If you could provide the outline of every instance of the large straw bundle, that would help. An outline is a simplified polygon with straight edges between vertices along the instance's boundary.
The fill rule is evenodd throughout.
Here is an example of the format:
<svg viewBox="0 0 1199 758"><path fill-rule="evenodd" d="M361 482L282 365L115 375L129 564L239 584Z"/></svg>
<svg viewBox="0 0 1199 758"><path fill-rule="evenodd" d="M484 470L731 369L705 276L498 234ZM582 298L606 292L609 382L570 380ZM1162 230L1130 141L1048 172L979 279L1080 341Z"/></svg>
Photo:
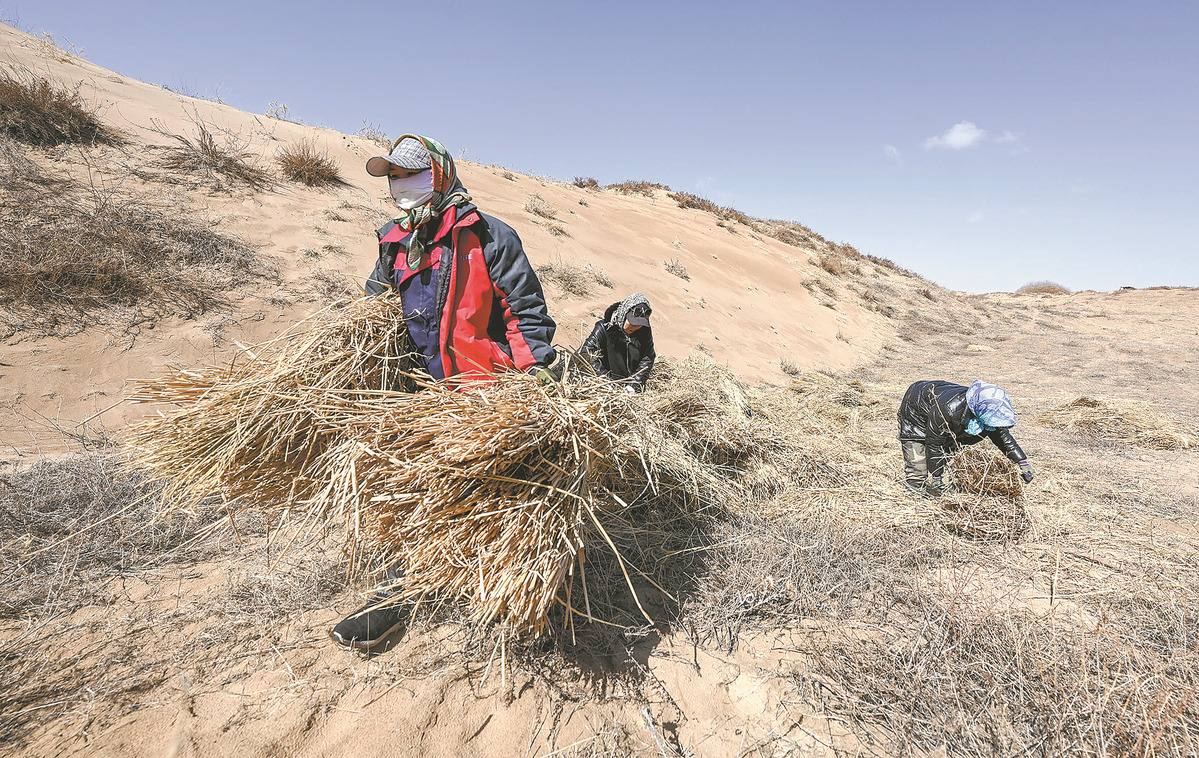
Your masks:
<svg viewBox="0 0 1199 758"><path fill-rule="evenodd" d="M1195 445L1196 438L1187 432L1179 420L1164 414L1158 413L1132 402L1106 400L1082 396L1040 414L1038 420L1048 425L1075 431L1105 440L1160 449L1189 449Z"/></svg>
<svg viewBox="0 0 1199 758"><path fill-rule="evenodd" d="M311 505L325 515L340 513L370 548L383 549L402 560L406 574L404 593L409 597L458 598L478 624L499 620L519 630L540 632L568 574L582 558L586 525L603 532L595 509L621 507L603 484L615 484L627 492L630 482L646 477L630 464L620 477L616 469L632 460L611 429L630 408L626 399L611 392L568 397L544 389L535 379L515 373L457 391L436 385L412 396L354 403L350 437L334 455L338 463L327 488Z"/></svg>
<svg viewBox="0 0 1199 758"><path fill-rule="evenodd" d="M979 446L968 446L957 451L949 463L950 477L957 491L956 495L942 500L948 516L946 527L952 532L972 538L1002 540L1018 537L1029 527L1024 505L1024 493L1017 466L1004 456Z"/></svg>
<svg viewBox="0 0 1199 758"><path fill-rule="evenodd" d="M290 503L309 497L325 485L329 473L318 466L326 450L336 443L344 421L322 404L330 392L360 394L412 390L410 349L397 298L362 299L339 311L325 310L277 339L246 352L245 359L227 366L180 371L155 381L141 383L132 400L178 406L129 428L127 442L136 451L132 462L164 485L164 501L177 507L188 507L214 492L232 500L244 496L259 502Z"/></svg>
<svg viewBox="0 0 1199 758"><path fill-rule="evenodd" d="M1007 457L980 446L966 446L957 451L952 458L949 465L951 479L959 492L987 497L998 497L1019 501L1023 496L1023 489L1018 468Z"/></svg>
<svg viewBox="0 0 1199 758"><path fill-rule="evenodd" d="M399 557L406 567L406 595L461 600L476 622L503 621L515 632L543 630L553 604L570 601L587 540L615 551L602 526L601 510L619 511L647 496L690 509L722 508L748 495L736 478L758 462L769 441L728 418L745 420L744 403L733 399L741 390L727 370L709 363L688 368L682 389L629 396L594 378L549 390L527 375L511 374L459 388L417 383L408 370L407 342L395 299L366 299L312 320L307 328L251 350L250 360L229 367L181 372L142 386L135 399L178 406L131 428L132 462L163 482L167 505L182 509L213 493L223 496L232 511L241 508L264 513L276 528L345 524L354 554ZM699 385L724 387L697 400ZM678 410L664 416L655 410L663 403Z"/></svg>

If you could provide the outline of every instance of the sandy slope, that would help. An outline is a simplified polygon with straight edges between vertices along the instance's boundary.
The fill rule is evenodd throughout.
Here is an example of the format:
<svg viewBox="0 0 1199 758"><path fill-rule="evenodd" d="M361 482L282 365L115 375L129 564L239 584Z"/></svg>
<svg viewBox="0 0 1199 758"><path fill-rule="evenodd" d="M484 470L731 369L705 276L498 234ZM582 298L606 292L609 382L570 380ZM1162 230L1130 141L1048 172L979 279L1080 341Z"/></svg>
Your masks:
<svg viewBox="0 0 1199 758"><path fill-rule="evenodd" d="M40 75L82 86L82 93L129 142L124 148L89 151L86 164L75 149L31 153L40 163L77 181L118 182L176 199L181 213L191 213L245 239L280 265L282 281L244 292L232 310L192 320L173 320L124 330L92 328L64 340L20 335L0 347L1 403L12 410L0 418L0 437L6 457L62 451L45 433L57 425L76 433L76 425L119 400L130 379L154 374L166 364L223 360L241 343L265 340L325 304L306 279L318 268L361 282L377 254L373 229L389 214L384 184L364 174L364 161L381 148L365 139L248 113L216 103L190 98L110 72L0 24L0 58L32 68ZM576 347L609 302L642 290L654 305L654 336L661 355L680 357L702 349L750 380L781 381L780 359L801 368L853 366L894 336L895 324L861 295L882 297L894 307L917 303L928 283L865 260L851 260L839 275L820 269L819 256L832 248L819 240L799 249L737 224L717 226L718 218L699 210L683 210L661 190L651 197L585 189L459 160L461 176L480 208L510 223L520 233L532 263L599 267L610 277L611 289L595 284L591 296L573 296L550 282L546 288L559 346ZM320 192L282 181L265 192L191 187L160 171L148 182L129 176L130 165L145 170L153 147L174 144L169 134L195 135L197 121L235 137L269 169L279 147L310 137L339 163L346 186ZM144 411L120 406L91 421L117 430ZM534 194L552 209L553 220L531 213L525 206ZM686 280L665 271L666 261L679 261L691 279ZM321 252L325 245L345 252Z"/></svg>
<svg viewBox="0 0 1199 758"><path fill-rule="evenodd" d="M802 701L790 678L799 665L788 631L743 635L738 645L694 644L684 635L629 641L636 664L570 661L571 672L506 661L495 650L480 651L451 623L407 635L383 655L368 660L333 648L325 629L357 602L355 593L336 587L261 627L272 586L315 583L323 569L298 564L269 574L267 552L253 538L244 546L226 544L206 561L173 565L111 583L104 600L62 619L61 652L88 693L64 715L52 709L21 755L569 755L573 754L816 755L878 751ZM728 230L707 213L681 209L661 191L652 198L589 190L462 161L462 176L481 207L514 225L534 262L590 264L605 270L615 286L581 298L547 287L561 345L576 345L604 305L636 289L655 304L655 333L661 353L679 358L702 347L752 381L782 381L781 357L798 366L852 370L882 388L899 389L915 378L989 378L1011 388L1029 410L1043 409L1062 393L1089 392L1170 404L1192 423L1199 409L1193 393L1199 298L1194 290L1088 293L1060 297L958 296L868 261L850 261L839 275L819 266L822 246L792 247L741 226ZM348 186L324 193L282 184L267 192L221 191L145 182L149 191L175 193L182 212L201 214L279 260L281 279L245 292L229 311L108 332L93 328L63 339L18 334L0 347L0 454L10 460L58 454L102 430L117 432L143 410L118 404L130 381L170 365L223 360L241 343L267 339L323 304L306 281L315 267L365 275L375 258L372 225L386 211L381 185L366 178L361 165L377 148L366 140L242 112L129 80L0 25L1 56L65 81L80 82L110 123L128 135L134 147L96 152L90 172L115 177L143 144L164 145L198 118L241 135L267 166L277 146L312 135L340 162ZM1191 454L1116 452L1115 464L1141 469L1165 490L1199 492ZM1054 452L1069 441L1034 424L1020 433L1035 461L1065 466ZM88 170L71 150L35 155L40 163L83 179ZM550 234L548 220L524 210L534 192L550 205L567 236ZM669 275L662 263L677 258L691 279ZM868 290L894 310L889 318L860 294ZM344 246L345 253L301 254L327 244ZM891 445L889 425L881 422L870 430ZM11 623L0 634L11 640L23 631ZM1170 528L1194 531L1194 526L1176 519ZM1043 595L1028 578L1027 596Z"/></svg>

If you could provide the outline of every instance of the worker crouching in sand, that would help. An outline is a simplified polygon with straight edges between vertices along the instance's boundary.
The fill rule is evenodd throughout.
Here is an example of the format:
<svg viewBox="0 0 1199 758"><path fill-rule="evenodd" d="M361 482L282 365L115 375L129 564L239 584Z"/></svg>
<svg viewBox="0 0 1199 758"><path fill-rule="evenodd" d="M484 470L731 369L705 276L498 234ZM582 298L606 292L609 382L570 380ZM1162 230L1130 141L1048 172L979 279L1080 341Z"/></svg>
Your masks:
<svg viewBox="0 0 1199 758"><path fill-rule="evenodd" d="M409 133L395 142L389 154L372 157L365 166L368 174L386 179L401 214L378 230L379 258L366 286L367 294L400 296L407 330L428 375L437 380L480 380L499 372L518 370L536 374L543 381L554 381L549 369L556 357L552 342L556 326L548 314L542 287L513 228L477 209L458 177L453 159L438 141ZM337 643L362 650L372 649L406 622L407 606L385 602L396 594L403 568L394 563L388 570L388 584L370 603L346 617L330 633Z"/></svg>
<svg viewBox="0 0 1199 758"><path fill-rule="evenodd" d="M913 383L905 394L898 410L899 437L905 461L905 488L910 492L938 497L947 492L942 474L949 457L961 447L989 439L1011 460L1018 465L1021 476L1026 483L1033 480L1033 470L1026 456L1008 430L1017 422L1009 396L1003 389L977 379L968 387L941 380L924 380Z"/></svg>
<svg viewBox="0 0 1199 758"><path fill-rule="evenodd" d="M642 293L635 293L622 301L614 303L607 308L603 319L597 322L580 350L597 375L606 377L619 381L628 393L642 392L656 357L649 317L653 312L648 300Z"/></svg>

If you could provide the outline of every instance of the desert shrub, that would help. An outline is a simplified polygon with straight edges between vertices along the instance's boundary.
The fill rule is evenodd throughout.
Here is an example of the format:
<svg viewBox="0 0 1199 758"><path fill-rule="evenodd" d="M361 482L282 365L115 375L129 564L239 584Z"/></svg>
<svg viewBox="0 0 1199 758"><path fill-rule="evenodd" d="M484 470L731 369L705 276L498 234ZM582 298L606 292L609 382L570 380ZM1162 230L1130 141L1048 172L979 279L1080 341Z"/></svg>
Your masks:
<svg viewBox="0 0 1199 758"><path fill-rule="evenodd" d="M279 150L276 156L276 160L284 176L291 181L317 188L342 185L345 183L339 172L338 164L331 158L326 150L318 148L311 140L302 140Z"/></svg>
<svg viewBox="0 0 1199 758"><path fill-rule="evenodd" d="M686 192L672 192L668 195L675 200L679 207L685 209L695 209L712 213L717 213L722 209L717 204L705 198Z"/></svg>
<svg viewBox="0 0 1199 758"><path fill-rule="evenodd" d="M227 183L247 186L258 191L271 185L270 175L257 165L257 156L248 150L248 140L232 132L224 132L219 140L207 124L198 118L194 118L193 123L196 129L194 138L172 132L159 125L159 132L173 139L177 144L167 147L158 162L161 167L172 171L185 173L189 179L197 179L208 182L216 189L224 189Z"/></svg>
<svg viewBox="0 0 1199 758"><path fill-rule="evenodd" d="M822 269L835 276L842 276L849 272L843 258L836 254L824 253L819 256L816 264Z"/></svg>
<svg viewBox="0 0 1199 758"><path fill-rule="evenodd" d="M556 210L538 194L535 193L528 196L524 208L527 212L545 219L556 219Z"/></svg>
<svg viewBox="0 0 1199 758"><path fill-rule="evenodd" d="M364 119L363 124L356 135L378 145L385 150L390 150L392 146L392 141L382 129L381 127Z"/></svg>
<svg viewBox="0 0 1199 758"><path fill-rule="evenodd" d="M27 68L11 65L0 71L0 132L27 144L46 147L69 143L115 142L115 134L102 125L93 108L84 101L80 94L80 85L69 87L51 82L37 75Z"/></svg>
<svg viewBox="0 0 1199 758"><path fill-rule="evenodd" d="M780 359L780 369L786 374L793 377L798 376L801 372L800 368L785 357Z"/></svg>
<svg viewBox="0 0 1199 758"><path fill-rule="evenodd" d="M664 266L667 272L684 280L690 280L690 276L685 266L677 259L671 259L664 262Z"/></svg>
<svg viewBox="0 0 1199 758"><path fill-rule="evenodd" d="M629 181L608 185L604 188L626 195L637 194L653 198L655 190L669 190L668 186L657 183L646 181Z"/></svg>
<svg viewBox="0 0 1199 758"><path fill-rule="evenodd" d="M614 285L605 270L592 264L581 265L559 258L554 261L534 267L539 279L543 283L554 285L568 294L585 297L594 293L596 285L611 290Z"/></svg>
<svg viewBox="0 0 1199 758"><path fill-rule="evenodd" d="M38 176L28 178L10 177L0 185L0 308L7 330L26 329L55 333L79 330L88 324L82 314L111 314L124 307L148 317L170 313L192 316L225 303L228 292L273 270L254 249L238 238L215 231L211 225L180 210L179 203L146 194L134 194L112 185L63 182Z"/></svg>
<svg viewBox="0 0 1199 758"><path fill-rule="evenodd" d="M1025 284L1016 290L1017 294L1056 295L1070 294L1070 290L1060 285L1050 281L1036 281Z"/></svg>
<svg viewBox="0 0 1199 758"><path fill-rule="evenodd" d="M595 178L590 177L574 177L573 184L577 187L585 189L599 189L599 184Z"/></svg>

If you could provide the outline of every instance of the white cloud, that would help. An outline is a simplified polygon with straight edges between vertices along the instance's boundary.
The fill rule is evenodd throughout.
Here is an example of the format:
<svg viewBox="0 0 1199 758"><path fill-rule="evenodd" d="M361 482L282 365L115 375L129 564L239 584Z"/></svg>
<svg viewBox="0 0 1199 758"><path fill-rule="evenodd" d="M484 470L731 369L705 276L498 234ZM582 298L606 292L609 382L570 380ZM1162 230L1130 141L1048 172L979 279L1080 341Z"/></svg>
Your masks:
<svg viewBox="0 0 1199 758"><path fill-rule="evenodd" d="M976 223L980 221L984 218L984 214L980 211L976 211L970 215L967 219L969 223Z"/></svg>
<svg viewBox="0 0 1199 758"><path fill-rule="evenodd" d="M890 160L897 162L901 162L902 158L899 150L892 145L884 145L884 152L886 157Z"/></svg>
<svg viewBox="0 0 1199 758"><path fill-rule="evenodd" d="M1020 139L1019 135L1009 131L1005 130L995 141L1002 144L1007 143L1014 143Z"/></svg>
<svg viewBox="0 0 1199 758"><path fill-rule="evenodd" d="M986 137L987 132L968 121L962 121L953 126L940 136L928 138L925 142L925 148L930 149L938 147L942 147L954 150L961 150L981 142Z"/></svg>

